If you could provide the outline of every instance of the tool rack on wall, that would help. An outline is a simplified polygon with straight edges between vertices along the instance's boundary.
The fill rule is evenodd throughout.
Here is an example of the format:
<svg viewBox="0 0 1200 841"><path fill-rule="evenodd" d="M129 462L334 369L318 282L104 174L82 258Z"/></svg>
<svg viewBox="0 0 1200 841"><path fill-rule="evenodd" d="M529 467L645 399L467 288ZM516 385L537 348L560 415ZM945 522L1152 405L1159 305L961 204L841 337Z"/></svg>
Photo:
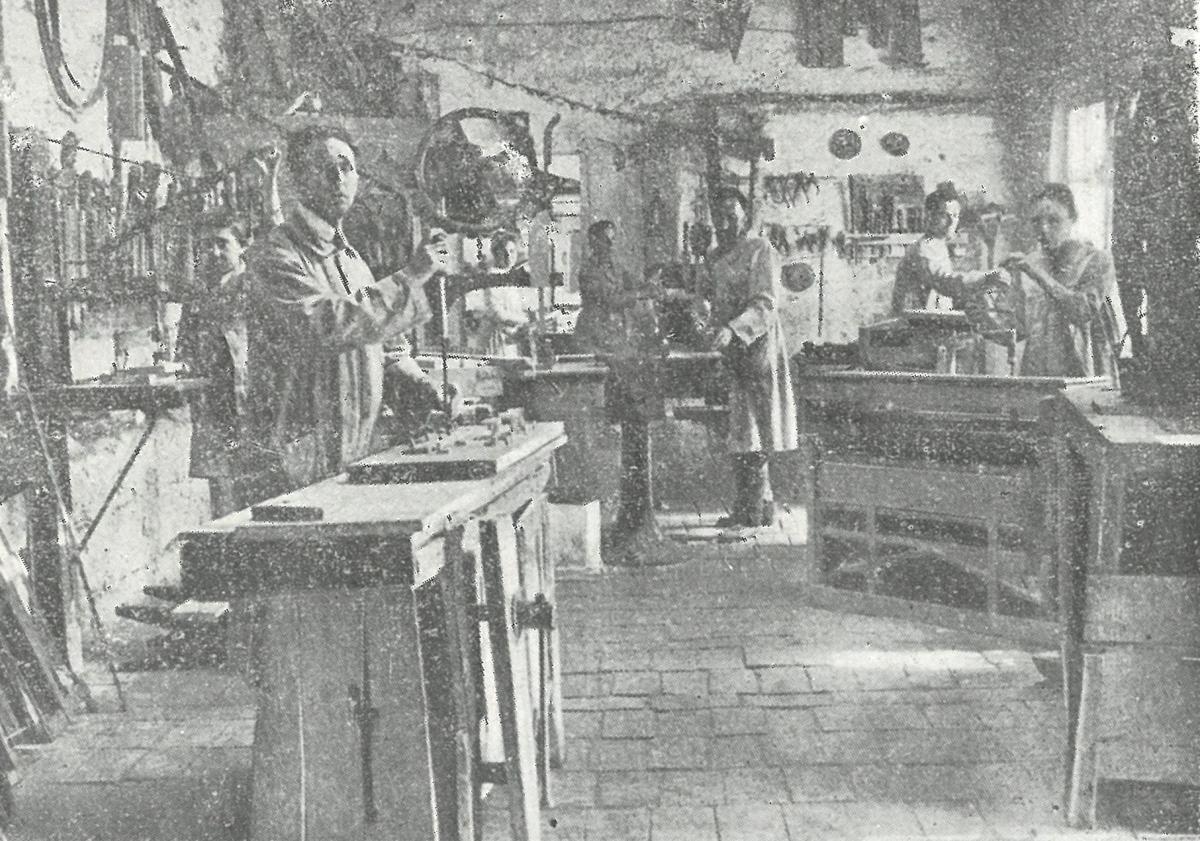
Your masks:
<svg viewBox="0 0 1200 841"><path fill-rule="evenodd" d="M224 174L185 179L152 164L137 166L118 160L111 180L76 170L77 139L70 133L57 142L29 130L10 135L14 189L9 222L13 270L12 289L16 348L20 362L20 393L9 398L6 439L17 458L9 460L4 485L13 493L28 490L27 515L28 562L32 602L70 666L81 661L81 638L70 608L76 581L87 582L80 556L164 412L184 405L207 386L202 379L120 372L83 383L74 381L70 338L91 307L149 306L154 312L169 290L168 281L189 280L194 264L191 219L207 207L226 198L231 184ZM136 411L146 419L143 433L82 538L75 537L68 448L69 419L82 413ZM57 163L52 159L55 146L60 150Z"/></svg>

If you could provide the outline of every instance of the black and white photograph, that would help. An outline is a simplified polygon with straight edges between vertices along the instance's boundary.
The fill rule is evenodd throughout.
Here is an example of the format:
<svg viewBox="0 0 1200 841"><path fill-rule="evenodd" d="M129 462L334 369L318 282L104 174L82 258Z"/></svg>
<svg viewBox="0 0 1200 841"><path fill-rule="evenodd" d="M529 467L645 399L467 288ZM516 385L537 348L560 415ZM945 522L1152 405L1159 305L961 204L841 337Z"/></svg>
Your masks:
<svg viewBox="0 0 1200 841"><path fill-rule="evenodd" d="M0 719L0 841L1197 841L1200 831L1200 7L1194 0L42 0L0 0Z"/></svg>

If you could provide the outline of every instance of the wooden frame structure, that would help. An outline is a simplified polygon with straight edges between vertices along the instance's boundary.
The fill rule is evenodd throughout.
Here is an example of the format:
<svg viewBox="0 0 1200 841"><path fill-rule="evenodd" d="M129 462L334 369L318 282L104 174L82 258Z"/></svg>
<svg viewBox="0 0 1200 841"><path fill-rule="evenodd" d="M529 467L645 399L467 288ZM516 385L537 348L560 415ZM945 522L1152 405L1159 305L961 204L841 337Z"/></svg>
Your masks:
<svg viewBox="0 0 1200 841"><path fill-rule="evenodd" d="M350 829L366 838L474 839L483 784L506 783L514 839L534 841L540 837L540 803L549 801L547 764L562 754L559 674L553 625L553 574L543 547L544 489L551 478L553 453L566 442L560 424L534 424L512 444L525 455L483 479L420 483L358 484L332 478L184 534L183 591L200 600L235 599L250 604L254 622L253 669L260 699L255 741L252 838L323 837ZM498 762L488 751L497 741L503 746ZM410 457L399 449L390 452L399 463ZM494 696L480 691L486 684L497 687ZM372 458L375 466L387 461L387 453Z"/></svg>
<svg viewBox="0 0 1200 841"><path fill-rule="evenodd" d="M1195 700L1200 691L1200 428L1193 421L1150 413L1110 393L1086 400L1068 393L1044 402L1043 419L1053 445L1053 496L1047 503L1059 580L1064 683L1068 715L1066 778L1069 823L1093 826L1117 819L1144 826L1160 817L1140 813L1148 802L1161 813L1189 809L1160 799L1200 792L1200 741ZM1120 797L1121 784L1140 788L1139 795Z"/></svg>

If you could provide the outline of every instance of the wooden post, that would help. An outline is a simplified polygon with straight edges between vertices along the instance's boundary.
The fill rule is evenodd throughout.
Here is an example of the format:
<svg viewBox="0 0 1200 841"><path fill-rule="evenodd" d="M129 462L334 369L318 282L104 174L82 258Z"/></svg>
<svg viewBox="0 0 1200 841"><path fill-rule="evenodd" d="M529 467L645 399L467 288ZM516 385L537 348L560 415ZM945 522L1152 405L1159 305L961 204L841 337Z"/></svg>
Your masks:
<svg viewBox="0 0 1200 841"><path fill-rule="evenodd" d="M1100 715L1102 692L1102 656L1098 654L1086 654L1083 658L1079 711L1074 733L1074 752L1071 769L1071 783L1068 794L1067 822L1070 827L1094 827L1096 818L1096 787L1099 775L1096 755L1100 725Z"/></svg>
<svg viewBox="0 0 1200 841"><path fill-rule="evenodd" d="M40 272L49 264L47 252L48 219L39 217L39 210L46 211L48 204L28 187L13 200L9 134L5 103L0 102L0 132L4 144L0 154L0 292L3 296L4 333L0 348L9 367L5 385L36 388L39 384L69 376L69 355L63 352L63 312L42 305ZM81 628L71 615L69 568L60 543L59 516L56 496L48 479L29 491L27 522L31 587L34 605L60 647L60 654L74 667L82 664ZM70 497L65 425L61 420L47 418L46 432L52 465L69 506ZM27 180L34 170L49 162L43 149L29 149L23 157L20 173ZM19 238L19 253L14 260L10 230L14 216L22 218L31 235ZM5 68L5 33L0 25L0 69ZM19 409L26 423L32 423L27 404ZM29 325L29 329L18 333L15 324ZM14 313L19 307L23 317L18 320ZM0 1L0 24L3 17L3 5Z"/></svg>

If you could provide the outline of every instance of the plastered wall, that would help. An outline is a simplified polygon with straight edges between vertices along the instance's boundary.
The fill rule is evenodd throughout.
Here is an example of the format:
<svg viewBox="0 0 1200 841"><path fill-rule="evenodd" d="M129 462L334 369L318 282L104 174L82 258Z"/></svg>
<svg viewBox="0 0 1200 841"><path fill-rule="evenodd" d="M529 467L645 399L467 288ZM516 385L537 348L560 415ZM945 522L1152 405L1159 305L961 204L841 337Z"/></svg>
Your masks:
<svg viewBox="0 0 1200 841"><path fill-rule="evenodd" d="M113 607L138 595L144 584L178 577L174 555L165 549L180 530L208 519L207 483L187 478L190 420L187 408L160 418L137 461L120 487L83 556L102 616L121 637L123 624L114 618ZM44 63L31 4L19 1L3 3L4 49L14 88L8 107L9 123L15 128L31 127L54 140L72 130L83 147L111 153L105 98L85 110L71 111L57 101ZM78 533L82 534L101 505L126 458L133 452L147 419L138 412L72 415L68 426L73 504ZM77 380L111 371L114 332L129 351L129 365L149 364L154 350L154 309L148 305L91 306L77 311L72 336L72 368ZM216 81L220 57L222 0L163 0L162 5L183 48L189 72L207 84ZM104 3L97 0L59 0L66 60L81 77L93 76L100 58L104 36ZM23 500L19 497L3 502L0 519L7 545L1 545L3 575L20 579L25 570L17 556L25 542ZM99 177L112 177L111 161L81 151L76 166ZM136 143L123 148L122 153L137 160L162 160L153 143ZM38 326L18 324L17 330L36 330ZM82 622L86 614L82 604L75 606ZM51 156L57 161L57 146L50 145Z"/></svg>
<svg viewBox="0 0 1200 841"><path fill-rule="evenodd" d="M797 198L792 207L763 195L759 218L763 224L828 225L831 240L849 225L847 176L910 173L923 177L927 190L948 179L973 202L1006 204L1008 192L1003 168L1003 152L990 111L983 105L975 107L874 108L832 107L777 115L768 123L767 132L775 141L776 159L761 164L760 173L763 178L797 172L812 172L818 177L819 190ZM898 258L856 259L830 245L821 253L785 255L785 259L807 262L824 281L824 309L818 334L818 283L803 293L790 295L782 309L790 346L797 349L802 341L842 343L857 340L859 326L887 316ZM858 132L862 139L861 153L849 160L840 160L829 150L830 135L844 127ZM910 151L901 158L888 154L879 142L887 132L902 132L910 139Z"/></svg>

